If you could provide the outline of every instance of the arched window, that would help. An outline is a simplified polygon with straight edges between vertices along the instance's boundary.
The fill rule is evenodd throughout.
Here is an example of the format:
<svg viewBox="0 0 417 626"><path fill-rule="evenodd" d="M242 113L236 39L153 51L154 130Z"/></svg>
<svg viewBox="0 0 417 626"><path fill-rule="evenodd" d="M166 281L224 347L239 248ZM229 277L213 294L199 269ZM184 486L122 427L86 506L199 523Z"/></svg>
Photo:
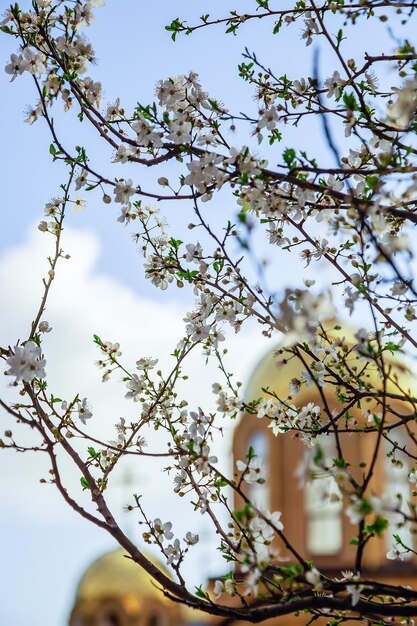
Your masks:
<svg viewBox="0 0 417 626"><path fill-rule="evenodd" d="M385 446L384 465L384 475L385 493L389 499L392 507L404 512L408 513L408 507L407 503L410 499L410 487L408 478L410 469L410 460L406 453L402 451L406 448L406 440L402 432L396 431L392 439L401 449L397 448L387 441ZM413 552L407 552L400 546L396 546L394 534L399 536L404 545L413 549L413 537L409 524L405 523L401 514L395 512L386 515L389 524L386 535L386 543L387 549L398 547L399 551L403 552L402 559L407 560L413 558Z"/></svg>
<svg viewBox="0 0 417 626"><path fill-rule="evenodd" d="M252 432L249 438L247 447L252 449L255 455L260 459L265 470L266 479L264 483L250 483L248 491L248 496L252 503L262 511L269 510L270 506L269 468L269 450L268 435L260 429Z"/></svg>
<svg viewBox="0 0 417 626"><path fill-rule="evenodd" d="M333 437L329 435L320 435L316 440L316 446L311 457L309 467L309 474L312 480L307 483L305 489L306 546L310 556L329 556L339 553L343 544L343 528L342 513L343 503L341 494L336 482L323 468L330 466L335 455L335 445Z"/></svg>
<svg viewBox="0 0 417 626"><path fill-rule="evenodd" d="M96 617L94 624L96 626L126 626L127 622L126 614L123 609L118 602L109 601L104 604L99 611Z"/></svg>
<svg viewBox="0 0 417 626"><path fill-rule="evenodd" d="M122 626L122 623L119 618L118 614L117 614L112 611L110 611L100 616L99 626Z"/></svg>
<svg viewBox="0 0 417 626"><path fill-rule="evenodd" d="M146 626L165 626L166 622L165 617L161 612L152 612L148 617L146 621Z"/></svg>

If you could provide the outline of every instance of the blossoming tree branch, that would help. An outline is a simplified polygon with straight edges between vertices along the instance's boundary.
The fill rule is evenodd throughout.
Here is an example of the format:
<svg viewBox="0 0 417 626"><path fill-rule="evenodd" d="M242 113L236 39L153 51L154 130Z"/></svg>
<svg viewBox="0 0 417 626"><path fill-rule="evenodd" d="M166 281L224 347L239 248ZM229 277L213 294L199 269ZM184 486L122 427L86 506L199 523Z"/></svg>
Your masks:
<svg viewBox="0 0 417 626"><path fill-rule="evenodd" d="M0 399L2 410L33 434L34 445L19 442L8 429L0 441L3 450L42 451L49 459L52 481L68 505L86 519L111 534L137 564L151 575L167 596L213 615L256 623L272 617L306 612L311 622L324 617L331 625L358 618L382 625L390 619L407 625L417 613L417 589L366 575L365 556L376 542L389 541L385 559L412 564L416 555L416 386L399 376L405 354L410 364L417 355L415 324L417 295L413 271L413 238L417 217L417 53L407 33L415 20L416 0L253 0L253 12L226 11L224 15L205 14L195 23L176 17L166 27L165 36L197 38L201 29L216 29L228 37L267 22L273 44L294 28L310 75L294 76L275 72L273 62L246 48L237 72L256 102L248 101L247 112L228 108L228 94L207 94L195 71L159 79L154 102L139 103L129 111L116 93L111 103L102 103L102 84L88 75L96 54L85 33L101 0L35 0L22 7L14 3L6 13L0 29L17 45L4 67L11 81L32 79L34 96L26 121L48 126L52 161L65 162L69 175L58 196L46 205L39 228L51 242L50 266L26 336L10 338L10 346L0 348L5 373L17 396L13 404ZM161 372L154 358L139 354L135 367L124 361L119 344L95 336L103 382L116 375L122 382L126 401L136 403L136 421L119 420L112 441L102 441L93 435L94 414L84 393L64 400L56 396L47 381L48 355L43 348L43 336L53 330L47 318L48 298L66 255L61 241L68 208L84 206L78 190L99 194L104 203L116 206L115 225L134 223L146 278L158 289L192 289L196 305L185 317L183 335L173 347L171 371ZM262 421L283 445L296 437L306 454L297 475L308 489L325 477L331 487L321 494L322 501L344 507L342 515L350 520L351 569L333 577L292 540L284 524L286 511L269 511L255 496L268 477L261 457L251 445L226 476L210 446L221 433L224 418L243 416ZM180 501L210 518L229 571L209 590L188 588L181 572L189 550L198 550L198 536L190 531L180 538L169 520L151 519L140 496L134 494L130 508L142 525L144 542L156 545L173 572L172 578L153 564L119 526L106 498L114 469L125 456L137 457L143 466L149 456L161 455L171 469L173 491L187 497ZM244 397L224 361L228 332L238 332L252 320L277 350L277 375L287 383L287 393L279 397L266 383L256 397ZM212 381L217 411L192 406L176 392L191 351L218 362L220 380ZM275 284L266 279L253 231L259 232L280 264L290 256L304 267L327 266L328 285L308 280L294 288L283 272L274 272ZM112 177L110 160L105 172L82 144L85 124L112 150L114 163L135 166L138 179ZM356 30L376 23L392 30L391 47L370 55L362 38L354 40ZM406 477L406 490L375 491L374 475L381 459ZM184 232L171 232L159 208L169 201L189 212L190 228ZM88 507L63 483L61 458L69 458L91 500ZM62 109L82 122L76 150L67 144L61 129ZM302 139L318 121L327 154L306 154ZM218 197L231 209L220 228L213 226L209 215ZM337 324L359 310L362 322L350 336ZM164 433L160 450L147 452L146 439L150 428ZM369 442L370 459L353 459L348 452L360 440ZM138 183L143 168L155 168L157 183L151 188ZM318 401L304 403L297 400L310 387ZM355 57L346 54L347 43L355 41ZM286 372L296 361L300 365L296 377ZM288 130L299 140L288 148ZM322 58L333 67L323 75Z"/></svg>

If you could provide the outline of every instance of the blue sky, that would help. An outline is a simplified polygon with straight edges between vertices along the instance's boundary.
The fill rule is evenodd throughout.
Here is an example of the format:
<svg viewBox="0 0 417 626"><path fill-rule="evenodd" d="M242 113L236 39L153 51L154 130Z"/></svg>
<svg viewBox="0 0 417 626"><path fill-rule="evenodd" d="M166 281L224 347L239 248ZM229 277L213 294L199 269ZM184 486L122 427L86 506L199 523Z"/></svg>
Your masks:
<svg viewBox="0 0 417 626"><path fill-rule="evenodd" d="M166 346L174 346L181 333L183 315L192 301L190 292L174 290L162 294L144 280L139 257L128 230L117 223L118 207L103 205L98 195L90 194L86 212L70 215L63 243L73 259L61 269L46 317L55 329L45 343L51 387L65 393L91 397L97 420L97 431L105 435L119 416L133 410L126 406L121 386L113 383L104 388L93 365L97 354L90 339L94 331L112 341L120 340L131 363L143 354L157 356L168 366ZM299 41L299 27L275 39L269 36L271 24L265 21L243 27L238 37L225 36L220 28L202 31L191 37L180 37L174 45L163 26L176 17L192 20L204 12L220 13L225 3L217 1L162 0L150 3L127 0L108 0L106 8L97 10L97 19L87 34L94 44L99 62L92 74L103 82L105 93L103 104L120 96L125 106L152 101L156 80L196 69L206 90L236 111L255 109L250 88L237 78L236 68L245 45L254 50L277 70L296 79L310 71L311 54ZM17 626L64 626L77 580L90 560L113 545L111 540L79 518L61 502L51 487L40 486L39 479L46 471L41 459L5 452L0 455L0 541L2 556L3 599L0 608L0 622ZM51 243L35 228L43 216L43 205L59 192L59 184L66 181L64 167L51 163L49 133L41 120L32 126L23 123L25 107L36 99L29 75L10 83L7 75L0 71L0 90L2 206L0 217L0 344L13 344L28 331ZM252 330L231 340L230 361L238 364L238 376L245 381L251 369L269 345ZM99 147L91 132L67 116L56 115L63 136L70 146L85 140L100 170L127 176L109 165L110 154ZM173 501L161 497L169 486L152 467L150 477L141 470L137 475L155 515L169 515ZM217 379L214 369L202 370L198 358L189 364L196 377L184 391L195 407L202 399L210 401L210 385L203 382ZM181 203L164 207L174 235L183 232L190 218L189 208ZM234 209L229 199L222 197L209 204L210 218L216 224ZM303 148L323 155L324 147L317 125L303 136ZM0 66L17 47L10 37L0 36ZM144 186L152 183L155 173L130 169L128 173ZM115 489L112 502L118 510L125 501L124 489ZM296 266L285 263L286 279L297 280ZM380 33L372 32L371 47L380 52ZM253 10L254 2L240 1L240 10ZM202 519L196 519L192 531L205 531ZM207 556L211 574L219 563ZM323 66L334 69L330 58L322 57ZM296 135L288 128L285 141L291 142ZM76 490L78 482L77 476L68 483ZM282 265L277 265L277 275L282 276ZM228 440L219 448L228 450ZM237 136L237 146L245 139ZM134 524L132 534L139 534Z"/></svg>

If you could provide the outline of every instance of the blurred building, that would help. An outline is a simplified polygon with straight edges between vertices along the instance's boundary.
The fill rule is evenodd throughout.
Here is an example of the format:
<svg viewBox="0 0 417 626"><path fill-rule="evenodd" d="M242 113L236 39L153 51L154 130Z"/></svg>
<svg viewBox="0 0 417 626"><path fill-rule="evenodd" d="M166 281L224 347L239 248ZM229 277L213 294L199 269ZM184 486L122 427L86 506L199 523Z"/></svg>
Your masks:
<svg viewBox="0 0 417 626"><path fill-rule="evenodd" d="M286 536L306 560L312 560L318 569L330 576L340 577L341 571L354 569L356 546L351 544L355 529L345 512L345 504L335 481L326 476L313 464L301 437L274 435L268 425L268 419L258 419L250 414L244 414L235 428L233 443L233 459L244 459L250 446L267 467L267 482L248 486L247 495L260 507L273 511L281 511ZM221 619L199 614L167 600L152 582L147 574L126 557L121 549L102 556L89 567L79 583L69 626L188 626L201 623L220 624ZM390 520L390 527L380 538L373 538L366 548L362 566L362 576L395 584L417 586L417 572L416 559L387 560L386 554L392 547L392 532L398 533L406 544L411 545L415 543L408 527L397 529L394 518ZM246 392L247 402L262 397L286 398L288 394L288 381L299 377L309 360L304 365L297 359L289 360L283 369L278 368L275 349L265 356L254 370ZM410 496L409 459L399 451L394 458L380 453L375 465L370 488L375 495L386 493L399 494L405 503ZM340 441L346 461L359 478L362 471L369 468L376 445L376 433L356 434L340 433ZM324 400L316 386L303 387L293 401L299 408L310 403L321 406ZM322 458L334 458L336 454L334 438L323 433L317 438ZM401 381L405 390L409 387L410 378L406 368L394 366L391 377ZM340 398L326 392L326 401L330 410L340 410ZM400 427L393 436L402 448L408 439L405 427ZM394 399L389 402L399 415L408 413L411 409ZM375 383L377 373L372 371L363 373L363 384ZM269 621L285 626L294 621L292 616ZM361 411L353 409L349 414L360 423L365 419ZM313 481L303 483L302 476L310 471L316 475ZM350 365L356 371L364 366L354 357ZM238 509L242 504L237 497L235 504ZM299 623L309 621L300 617ZM282 557L289 556L281 549ZM336 329L334 336L343 331ZM369 403L366 408L374 409Z"/></svg>
<svg viewBox="0 0 417 626"><path fill-rule="evenodd" d="M76 591L74 605L69 622L70 626L177 626L186 622L183 607L165 598L144 570L138 567L131 559L126 557L124 549L118 549L105 554L92 563L83 575ZM163 565L157 564L163 569Z"/></svg>

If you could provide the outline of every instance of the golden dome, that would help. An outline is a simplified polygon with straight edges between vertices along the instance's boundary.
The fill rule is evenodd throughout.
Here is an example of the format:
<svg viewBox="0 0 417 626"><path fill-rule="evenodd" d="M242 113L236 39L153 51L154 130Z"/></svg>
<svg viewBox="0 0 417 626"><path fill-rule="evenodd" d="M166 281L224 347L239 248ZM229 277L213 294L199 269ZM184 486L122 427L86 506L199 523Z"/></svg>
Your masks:
<svg viewBox="0 0 417 626"><path fill-rule="evenodd" d="M80 580L76 593L76 602L89 601L95 601L110 597L119 597L131 595L138 599L145 601L151 598L156 598L162 602L168 602L151 578L148 573L136 564L132 559L127 557L125 549L117 549L101 556L90 565ZM158 568L164 569L159 563ZM164 573L169 574L165 569ZM151 559L154 563L156 559Z"/></svg>
<svg viewBox="0 0 417 626"><path fill-rule="evenodd" d="M246 388L245 399L250 402L259 398L272 398L274 397L264 392L266 388L277 397L284 400L290 395L289 383L293 379L299 379L302 373L306 368L300 359L280 350L290 346L289 339L285 337L263 356L254 369ZM391 368L391 377L396 378L401 381L402 388L406 391L416 386L416 382L405 362L386 350L385 355L385 361ZM347 326L334 323L329 328L326 332L330 340L334 341L344 339L344 343L350 347L356 345L355 331ZM378 369L374 363L368 363L365 370L361 376L361 381L376 389L380 389L382 385ZM304 401L311 401L313 395L319 400L318 392L315 387L302 385L300 391L292 397L300 407ZM364 368L365 362L358 357L357 352L352 352L347 359L350 369L358 374ZM398 392L398 388L393 381L387 381L387 391ZM304 337L292 336L292 345L304 342ZM304 359L309 367L314 360L305 354ZM326 388L326 396L330 389ZM336 388L330 392L335 393Z"/></svg>
<svg viewBox="0 0 417 626"><path fill-rule="evenodd" d="M167 599L157 585L145 571L127 556L126 551L122 549L116 549L101 556L90 565L82 577L77 588L75 600L69 621L70 626L139 626L181 626L184 622L184 614L182 606L174 603ZM148 558L169 576L168 572L160 563L148 556Z"/></svg>

